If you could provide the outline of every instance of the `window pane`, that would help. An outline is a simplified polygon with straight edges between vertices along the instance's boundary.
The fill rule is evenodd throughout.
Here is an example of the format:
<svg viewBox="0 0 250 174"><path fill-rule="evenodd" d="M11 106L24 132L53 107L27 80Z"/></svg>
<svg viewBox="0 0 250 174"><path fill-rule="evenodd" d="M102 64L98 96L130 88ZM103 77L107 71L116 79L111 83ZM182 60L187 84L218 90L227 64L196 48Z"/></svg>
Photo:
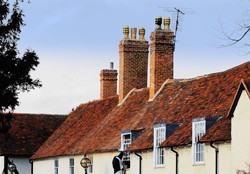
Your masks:
<svg viewBox="0 0 250 174"><path fill-rule="evenodd" d="M74 159L72 158L70 159L69 160L69 168L70 174L74 174Z"/></svg>
<svg viewBox="0 0 250 174"><path fill-rule="evenodd" d="M193 148L194 158L194 162L203 162L204 160L204 144L197 143L200 139L205 133L205 121L200 121L198 122L193 122L193 128L192 132L193 136Z"/></svg>
<svg viewBox="0 0 250 174"><path fill-rule="evenodd" d="M127 134L122 134L122 139L121 143L122 141L121 147L123 151L127 149L131 144L131 140L132 142L131 137L131 133L125 133ZM124 153L124 155L123 160L126 161L130 161L130 155L127 151L127 153Z"/></svg>
<svg viewBox="0 0 250 174"><path fill-rule="evenodd" d="M158 128L154 128L154 150L155 166L164 164L164 150L163 148L159 148L161 143L165 140L166 133L164 132L166 131L165 127L156 127Z"/></svg>

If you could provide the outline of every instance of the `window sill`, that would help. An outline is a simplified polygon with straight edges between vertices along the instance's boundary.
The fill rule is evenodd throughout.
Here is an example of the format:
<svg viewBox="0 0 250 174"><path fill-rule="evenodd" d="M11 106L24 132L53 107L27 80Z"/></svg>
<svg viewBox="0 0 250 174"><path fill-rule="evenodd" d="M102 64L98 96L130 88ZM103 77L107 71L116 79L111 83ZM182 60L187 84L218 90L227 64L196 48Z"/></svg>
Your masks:
<svg viewBox="0 0 250 174"><path fill-rule="evenodd" d="M155 169L160 168L164 168L166 166L164 165L158 165L153 168Z"/></svg>
<svg viewBox="0 0 250 174"><path fill-rule="evenodd" d="M193 163L193 166L205 166L205 162L200 162L198 163Z"/></svg>

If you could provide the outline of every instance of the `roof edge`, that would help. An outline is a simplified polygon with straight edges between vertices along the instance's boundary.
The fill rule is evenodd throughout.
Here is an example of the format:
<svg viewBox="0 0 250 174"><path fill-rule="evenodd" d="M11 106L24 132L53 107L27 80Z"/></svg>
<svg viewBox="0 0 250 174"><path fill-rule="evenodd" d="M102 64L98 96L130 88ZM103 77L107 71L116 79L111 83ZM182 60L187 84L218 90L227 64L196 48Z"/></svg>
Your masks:
<svg viewBox="0 0 250 174"><path fill-rule="evenodd" d="M241 79L243 80L241 80L236 93L234 97L233 103L232 103L229 111L227 115L227 118L231 118L235 116L233 114L235 110L241 95L243 90L246 90L247 94L250 100L250 91L246 81L249 81L247 80Z"/></svg>

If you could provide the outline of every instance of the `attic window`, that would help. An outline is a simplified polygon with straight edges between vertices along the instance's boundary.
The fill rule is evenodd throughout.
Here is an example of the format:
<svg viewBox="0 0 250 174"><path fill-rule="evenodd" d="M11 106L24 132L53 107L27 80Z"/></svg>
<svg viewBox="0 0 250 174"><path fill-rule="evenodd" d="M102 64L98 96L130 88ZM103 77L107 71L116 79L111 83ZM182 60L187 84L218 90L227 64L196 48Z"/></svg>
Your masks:
<svg viewBox="0 0 250 174"><path fill-rule="evenodd" d="M131 132L125 132L127 133L122 133L121 136L121 151L125 151L131 144L132 140ZM123 158L123 161L130 161L130 155L128 151L127 154L126 152Z"/></svg>
<svg viewBox="0 0 250 174"><path fill-rule="evenodd" d="M205 144L203 143L198 143L199 139L205 134L206 130L206 121L204 118L203 120L199 120L193 121L192 126L192 139L193 161L194 164L203 164L204 162L204 150Z"/></svg>
<svg viewBox="0 0 250 174"><path fill-rule="evenodd" d="M154 126L154 166L157 167L163 167L164 165L164 149L162 148L160 148L160 144L166 139L166 124L159 124Z"/></svg>

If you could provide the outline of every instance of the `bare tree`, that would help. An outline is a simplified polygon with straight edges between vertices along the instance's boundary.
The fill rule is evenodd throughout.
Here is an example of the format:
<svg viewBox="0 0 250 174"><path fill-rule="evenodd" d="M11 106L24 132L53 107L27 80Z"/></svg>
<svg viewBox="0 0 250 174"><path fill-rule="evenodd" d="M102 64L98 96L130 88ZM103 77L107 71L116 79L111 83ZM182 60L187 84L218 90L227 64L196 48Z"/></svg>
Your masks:
<svg viewBox="0 0 250 174"><path fill-rule="evenodd" d="M227 43L220 46L225 47L227 47L235 45L246 48L247 52L247 54L250 54L250 16L250 10L246 10L244 14L241 19L236 22L236 26L234 31L229 31L231 32L225 31L225 30L223 26L221 24L221 30L223 34L223 38L227 41Z"/></svg>

